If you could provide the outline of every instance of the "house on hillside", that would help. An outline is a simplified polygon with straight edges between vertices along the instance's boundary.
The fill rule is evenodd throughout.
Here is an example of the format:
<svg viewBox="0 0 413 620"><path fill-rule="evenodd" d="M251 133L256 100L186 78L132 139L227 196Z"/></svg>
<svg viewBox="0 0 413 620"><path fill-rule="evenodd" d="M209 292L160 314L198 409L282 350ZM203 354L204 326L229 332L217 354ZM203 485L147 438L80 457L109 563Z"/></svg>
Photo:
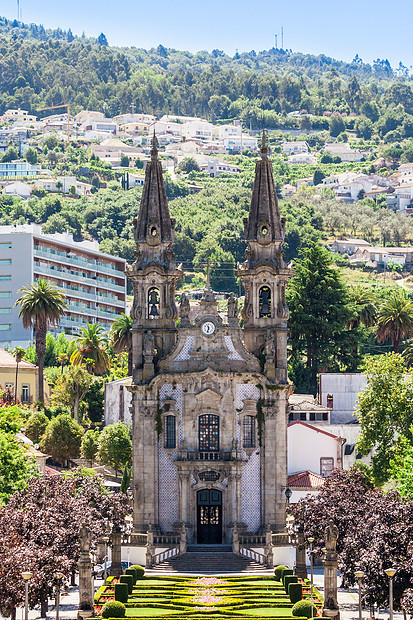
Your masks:
<svg viewBox="0 0 413 620"><path fill-rule="evenodd" d="M23 360L18 364L17 383L17 399L24 404L32 404L38 400L38 367L27 361ZM11 391L13 395L16 393L16 367L17 363L13 355L3 349L0 349L0 386ZM46 399L48 399L50 391L46 380L44 380L44 390ZM2 324L0 328L5 324L6 318L2 318ZM8 305L5 299L2 304L4 306ZM5 317L4 313L1 317Z"/></svg>
<svg viewBox="0 0 413 620"><path fill-rule="evenodd" d="M357 162L361 161L365 159L367 153L352 149L348 143L341 143L337 142L332 144L328 144L324 146L324 152L328 153L333 157L339 157L342 162Z"/></svg>
<svg viewBox="0 0 413 620"><path fill-rule="evenodd" d="M281 144L282 153L288 155L292 155L304 153L309 153L309 146L307 142L303 141L298 141L294 142L288 141Z"/></svg>
<svg viewBox="0 0 413 620"><path fill-rule="evenodd" d="M331 246L331 250L336 253L352 255L360 247L369 247L371 244L363 239L357 239L347 238L345 239L336 239Z"/></svg>
<svg viewBox="0 0 413 620"><path fill-rule="evenodd" d="M368 247L358 248L351 259L355 262L365 262L370 261L382 266L387 265L391 262L411 268L413 263L413 247L384 247L370 246Z"/></svg>

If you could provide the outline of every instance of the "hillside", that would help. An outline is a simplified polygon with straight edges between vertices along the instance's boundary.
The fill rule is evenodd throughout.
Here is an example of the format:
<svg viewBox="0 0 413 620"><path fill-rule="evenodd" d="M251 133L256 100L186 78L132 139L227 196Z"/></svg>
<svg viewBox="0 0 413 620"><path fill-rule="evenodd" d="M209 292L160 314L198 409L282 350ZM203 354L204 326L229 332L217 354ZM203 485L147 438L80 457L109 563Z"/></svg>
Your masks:
<svg viewBox="0 0 413 620"><path fill-rule="evenodd" d="M283 126L285 114L294 109L305 109L319 118L326 111L359 114L374 122L392 106L397 106L399 118L413 112L413 100L407 68L401 65L394 71L387 60L377 60L371 65L364 63L357 56L351 64L323 56L316 56L277 49L239 54L231 58L219 50L203 51L193 54L159 46L155 49L117 48L108 46L105 37L100 38L101 46L96 39L73 36L72 31L46 30L40 26L0 18L0 114L10 107L24 106L33 113L42 106L71 101L73 113L83 109L97 109L110 116L129 111L133 103L137 110L153 111L158 115L166 113L197 115L216 121L239 118L248 126L259 127L264 112L266 127ZM314 120L315 128L324 128L322 121Z"/></svg>

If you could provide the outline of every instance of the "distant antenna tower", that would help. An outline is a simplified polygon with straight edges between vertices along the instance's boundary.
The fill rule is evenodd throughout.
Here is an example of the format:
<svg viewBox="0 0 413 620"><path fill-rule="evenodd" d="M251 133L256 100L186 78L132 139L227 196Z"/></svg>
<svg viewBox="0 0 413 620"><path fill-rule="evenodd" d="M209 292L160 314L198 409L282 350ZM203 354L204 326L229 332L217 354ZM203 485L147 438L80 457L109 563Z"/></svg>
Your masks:
<svg viewBox="0 0 413 620"><path fill-rule="evenodd" d="M284 34L283 25L281 28L281 49L284 49Z"/></svg>
<svg viewBox="0 0 413 620"><path fill-rule="evenodd" d="M21 19L20 18L20 7L19 0L17 0L17 20Z"/></svg>
<svg viewBox="0 0 413 620"><path fill-rule="evenodd" d="M278 49L277 40L277 34L275 34L275 49Z"/></svg>

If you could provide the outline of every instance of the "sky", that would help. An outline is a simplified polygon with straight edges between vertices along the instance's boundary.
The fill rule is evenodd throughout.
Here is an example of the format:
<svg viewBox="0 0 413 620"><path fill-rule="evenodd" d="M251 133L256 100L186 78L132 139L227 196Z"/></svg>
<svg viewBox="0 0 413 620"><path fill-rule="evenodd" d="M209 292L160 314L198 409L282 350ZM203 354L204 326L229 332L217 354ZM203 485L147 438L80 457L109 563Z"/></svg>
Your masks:
<svg viewBox="0 0 413 620"><path fill-rule="evenodd" d="M261 0L164 0L119 0L115 2L106 0L19 0L24 22L42 24L46 27L69 29L76 35L97 36L103 31L111 45L151 48L160 44L177 49L193 51L220 49L231 55L237 52L269 49L275 45L275 34L281 48L281 28L284 28L284 48L305 53L328 55L340 60L351 61L357 53L366 63L378 58L387 58L394 67L401 61L408 66L413 65L413 47L410 43L413 17L413 0L398 0L393 4L383 0ZM0 15L12 19L17 17L17 0L0 0Z"/></svg>

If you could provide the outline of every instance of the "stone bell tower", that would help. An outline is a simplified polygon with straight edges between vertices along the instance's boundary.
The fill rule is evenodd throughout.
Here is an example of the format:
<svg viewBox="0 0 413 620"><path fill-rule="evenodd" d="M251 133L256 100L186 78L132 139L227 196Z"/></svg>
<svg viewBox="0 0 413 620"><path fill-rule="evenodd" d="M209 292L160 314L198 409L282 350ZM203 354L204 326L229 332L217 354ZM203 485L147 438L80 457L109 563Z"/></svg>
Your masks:
<svg viewBox="0 0 413 620"><path fill-rule="evenodd" d="M176 283L182 276L182 271L175 266L173 248L175 221L170 217L163 178L161 163L158 158L157 142L155 132L152 140L151 161L147 164L143 190L138 217L133 222L136 247L135 255L136 260L128 270L127 275L133 286L134 298L131 316L133 323L133 383L146 383L153 377L158 360L165 356L174 345L176 336L176 322L178 315L175 303L175 293Z"/></svg>
<svg viewBox="0 0 413 620"><path fill-rule="evenodd" d="M289 315L285 297L286 283L293 273L285 265L282 245L285 234L285 219L281 218L274 184L272 164L268 159L268 151L263 131L261 158L256 164L254 184L249 215L244 221L244 234L247 245L245 262L238 265L237 274L242 281L245 289L245 301L242 313L244 324L244 342L247 349L261 360L262 369L268 378L280 384L285 384L287 380L287 320Z"/></svg>

